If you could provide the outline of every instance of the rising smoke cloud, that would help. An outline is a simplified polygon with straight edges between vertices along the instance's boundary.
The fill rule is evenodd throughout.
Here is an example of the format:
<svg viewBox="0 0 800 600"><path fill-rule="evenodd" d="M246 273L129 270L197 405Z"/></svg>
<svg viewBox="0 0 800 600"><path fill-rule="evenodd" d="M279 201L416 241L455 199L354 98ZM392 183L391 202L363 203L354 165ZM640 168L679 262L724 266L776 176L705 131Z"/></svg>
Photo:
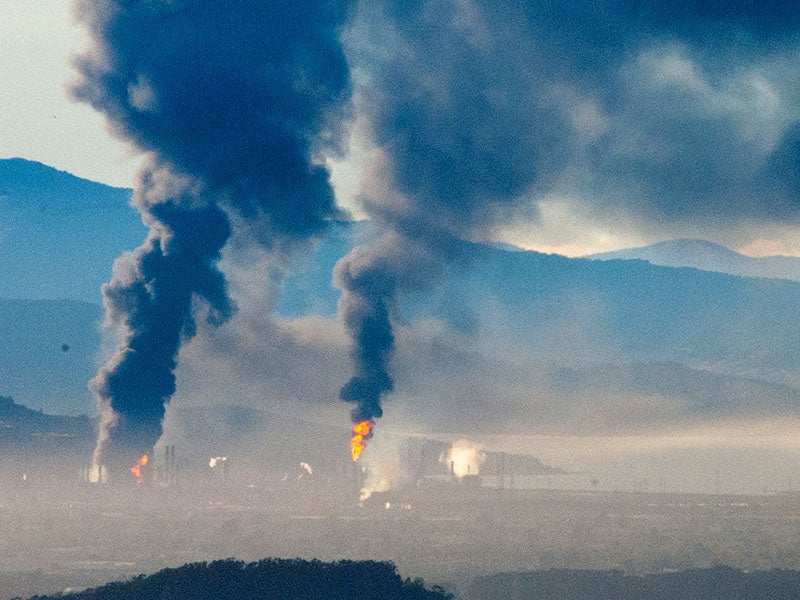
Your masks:
<svg viewBox="0 0 800 600"><path fill-rule="evenodd" d="M364 203L366 210L393 232L374 245L358 247L335 266L334 283L343 291L338 311L353 340L355 374L339 393L342 399L356 404L353 421L381 417L380 397L394 388L389 368L393 350L392 313L400 293L432 286L445 262L459 257L464 241L487 229L511 208L537 180L536 164L545 138L552 135L546 118L532 118L526 90L510 83L521 71L501 38L497 43L484 37L482 26L487 16L470 3L411 3L362 6L349 52L353 63L371 75L358 90L362 112L379 154L366 176ZM387 40L397 52L375 52L381 40ZM497 68L497 63L510 63L510 69Z"/></svg>
<svg viewBox="0 0 800 600"><path fill-rule="evenodd" d="M149 451L160 436L164 405L176 390L174 372L180 344L194 335L200 309L214 325L225 321L233 310L217 261L231 234L280 253L323 233L328 222L338 216L327 169L320 164L323 154L338 152L349 112L350 82L348 66L339 39L349 11L348 2L316 0L298 10L294 2L171 0L132 2L110 1L77 1L74 12L91 34L91 47L75 61L79 76L73 94L105 115L115 133L149 155L133 196L151 233L140 248L116 261L114 279L103 288L108 321L120 337L116 352L93 380L103 420L94 459L114 469L125 469L137 456Z"/></svg>
<svg viewBox="0 0 800 600"><path fill-rule="evenodd" d="M435 255L423 244L408 243L404 236L390 231L373 244L357 246L335 265L333 277L334 285L343 291L337 307L346 330L354 343L351 356L356 367L355 374L340 391L340 399L356 405L351 414L354 423L382 417L381 396L393 390L394 383L389 371L389 364L393 353L394 339L391 316L399 292L420 288L433 279L436 271Z"/></svg>
<svg viewBox="0 0 800 600"><path fill-rule="evenodd" d="M343 290L339 313L353 341L354 378L341 389L342 398L355 404L353 418L381 416L381 397L392 390L391 364L398 297L434 284L444 264L461 258L463 241L490 239L519 213L534 221L539 207L554 199L568 204L567 216L575 213L654 227L679 223L728 223L741 218L796 219L798 135L797 14L790 4L745 2L732 12L722 3L633 3L623 0L590 3L460 0L362 1L347 29L346 57L338 40L349 15L345 3L316 1L299 10L291 2L211 2L196 0L129 2L79 2L76 12L92 33L93 47L78 60L77 96L105 113L116 133L152 155L142 181L160 178L181 183L137 191L136 198L154 232L148 243L118 266L114 287L126 289L138 281L149 296L156 288L139 267L150 254L183 247L172 224L151 207L166 203L183 212L222 210L235 237L251 239L277 252L320 233L337 213L322 156L339 150L351 92L348 64L356 74L354 103L373 151L363 177L362 201L366 212L392 232L378 243L360 248L339 262L333 280ZM184 323L160 357L170 373L182 337L191 335L197 312L194 302L183 302L175 320ZM199 286L182 297L206 299L212 320L224 320L230 308ZM197 271L217 279L215 241L197 255ZM123 340L133 339L127 310L110 309ZM132 355L126 342L102 374L101 381ZM161 406L172 390L166 385L156 393ZM181 190L156 196L158 188ZM199 224L193 235L205 236Z"/></svg>
<svg viewBox="0 0 800 600"><path fill-rule="evenodd" d="M785 3L745 3L735 10L720 2L659 4L609 0L589 4L562 2L458 0L414 0L407 2L363 2L348 35L348 57L359 74L355 97L370 156L362 181L362 206L368 214L396 233L393 243L360 248L338 264L335 282L344 290L339 312L353 339L354 378L342 388L342 397L364 407L360 414L381 414L374 399L391 391L392 323L399 295L417 285L431 286L437 277L419 277L417 265L399 258L423 253L440 266L461 258L464 240L496 240L516 219L534 229L542 208L560 207L558 215L618 231L630 226L661 236L665 225L706 235L751 221L797 222L797 123L800 118L796 63L798 18ZM557 234L543 243L563 246L563 226L550 223Z"/></svg>
<svg viewBox="0 0 800 600"><path fill-rule="evenodd" d="M195 329L192 307L194 298L203 298L209 307L207 318L210 323L220 323L231 315L233 308L227 296L224 278L214 265L230 233L230 227L224 212L215 206L192 206L192 194L182 194L172 185L170 192L171 202L148 205L147 200L158 176L165 176L175 183L174 177L163 172L148 171L141 177L136 204L151 224L151 232L144 244L116 262L114 278L103 289L107 325L118 331L124 341L109 362L102 367L91 383L98 397L102 421L95 464L101 464L100 450L105 450L110 463L116 456L128 458L131 451L145 455L160 436L165 403L174 393L177 350L182 340L193 337ZM160 198L163 190L154 192Z"/></svg>

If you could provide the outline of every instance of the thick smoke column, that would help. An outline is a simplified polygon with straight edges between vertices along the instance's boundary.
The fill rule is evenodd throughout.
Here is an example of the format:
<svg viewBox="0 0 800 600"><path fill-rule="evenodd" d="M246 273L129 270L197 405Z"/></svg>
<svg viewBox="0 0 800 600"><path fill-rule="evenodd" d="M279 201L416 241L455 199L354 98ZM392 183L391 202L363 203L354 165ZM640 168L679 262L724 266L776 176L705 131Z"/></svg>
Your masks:
<svg viewBox="0 0 800 600"><path fill-rule="evenodd" d="M364 179L364 207L392 232L372 246L357 248L337 264L333 282L343 291L339 306L340 315L353 340L354 377L341 389L341 399L355 403L354 421L382 416L381 396L393 388L389 365L393 348L392 311L400 293L433 285L443 264L460 256L464 242L483 235L536 181L539 148L545 136L547 119L532 119L528 91L518 83L522 65L510 46L505 17L500 24L475 3L445 0L426 0L404 3L363 3L348 52L356 68L371 74L357 92L377 155ZM389 43L394 51L374 51Z"/></svg>
<svg viewBox="0 0 800 600"><path fill-rule="evenodd" d="M102 418L100 437L95 463L99 466L101 457L114 469L123 469L130 464L130 453L146 455L160 436L164 405L175 391L175 370L177 353L182 339L190 338L196 329L191 305L195 296L204 299L209 306L208 321L219 322L230 316L232 308L226 294L224 278L215 266L220 250L228 238L230 229L226 215L216 206L191 207L191 199L174 194L169 202L147 206L142 197L148 196L149 182L141 181L137 196L139 208L151 223L151 232L145 243L134 252L117 260L113 280L103 288L107 323L121 333L124 339L111 360L102 367L92 383L98 397ZM98 453L106 443L104 458Z"/></svg>
<svg viewBox="0 0 800 600"><path fill-rule="evenodd" d="M337 215L328 172L315 158L327 152L338 152L343 125L348 116L350 92L349 71L339 39L349 4L335 0L316 0L299 5L290 0L153 0L140 2L87 0L76 3L76 15L90 31L92 47L75 62L81 78L73 89L76 97L104 113L115 133L151 155L134 193L134 202L152 231L141 247L117 261L113 280L104 288L107 321L120 335L116 353L93 380L103 419L94 461L121 473L151 448L160 435L164 405L175 391L174 371L181 342L194 335L198 310L212 323L220 323L232 314L224 278L215 265L233 229L241 236L280 252L323 232L327 223Z"/></svg>
<svg viewBox="0 0 800 600"><path fill-rule="evenodd" d="M340 399L356 404L351 416L354 423L367 420L373 420L382 416L380 401L381 395L393 389L393 382L387 368L394 341L389 315L390 303L394 300L396 284L393 272L384 262L375 258L366 247L356 247L348 256L337 264L334 274L335 284L345 291L340 300L339 307L346 329L355 342L352 354L356 367L356 373L340 392Z"/></svg>
<svg viewBox="0 0 800 600"><path fill-rule="evenodd" d="M335 286L343 291L338 308L346 330L354 342L351 354L355 367L355 374L340 391L340 399L356 405L351 414L353 422L372 421L382 416L381 396L394 388L389 366L394 344L391 316L399 293L420 288L435 277L438 257L429 244L413 243L397 232L389 232L371 246L357 246L336 265L333 276Z"/></svg>

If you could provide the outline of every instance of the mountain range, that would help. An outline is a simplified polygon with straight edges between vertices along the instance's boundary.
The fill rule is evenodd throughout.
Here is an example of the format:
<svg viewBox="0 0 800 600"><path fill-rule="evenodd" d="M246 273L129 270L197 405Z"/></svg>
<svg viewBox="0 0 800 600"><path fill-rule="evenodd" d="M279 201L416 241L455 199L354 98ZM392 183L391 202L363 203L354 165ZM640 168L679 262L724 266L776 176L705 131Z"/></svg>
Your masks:
<svg viewBox="0 0 800 600"><path fill-rule="evenodd" d="M439 283L427 291L404 297L396 315L401 341L393 366L400 400L415 401L415 414L437 429L493 431L510 422L518 429L622 431L647 424L733 416L800 415L800 356L800 329L795 325L800 309L800 260L791 258L753 259L705 242L680 240L645 248L578 259L477 244L465 244L460 261L449 264ZM37 163L15 159L0 162L0 393L35 407L71 415L92 410L86 383L96 370L101 345L99 287L109 277L113 258L137 245L147 233L129 204L130 192L88 182ZM333 322L339 293L330 284L331 267L355 244L373 239L379 232L373 224L339 222L313 252L299 258L285 282L276 311L281 323L312 317ZM284 393L288 384L275 383L281 377L314 383L296 393L311 403L330 403L347 372L342 369L348 350L346 340L339 338L309 369L299 363L292 375L295 349L257 346L230 347L230 361L249 366L256 355L269 364L272 352L289 365L273 373L267 368L251 368L238 384L252 378L258 397ZM219 356L200 365L192 354L184 361L197 372L221 362ZM605 411L584 410L602 398ZM254 334L247 343L267 343Z"/></svg>
<svg viewBox="0 0 800 600"><path fill-rule="evenodd" d="M746 277L774 278L800 281L800 258L785 256L753 257L743 255L721 245L707 241L691 239L677 239L635 248L614 251L590 255L584 258L595 260L643 260L655 265L679 268L688 267Z"/></svg>
<svg viewBox="0 0 800 600"><path fill-rule="evenodd" d="M130 250L139 245L146 235L146 230L135 210L129 205L131 191L91 182L36 162L19 159L0 160L0 297L22 299L66 299L97 303L101 300L100 285L110 277L113 260L124 250Z"/></svg>

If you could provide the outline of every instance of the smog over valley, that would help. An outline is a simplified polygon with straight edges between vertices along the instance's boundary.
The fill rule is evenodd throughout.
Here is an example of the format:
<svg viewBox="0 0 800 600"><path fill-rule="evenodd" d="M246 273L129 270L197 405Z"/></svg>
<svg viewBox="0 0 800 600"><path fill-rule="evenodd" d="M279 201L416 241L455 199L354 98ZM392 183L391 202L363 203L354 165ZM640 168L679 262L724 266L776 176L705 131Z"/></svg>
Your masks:
<svg viewBox="0 0 800 600"><path fill-rule="evenodd" d="M0 436L0 600L200 598L519 600L800 598L800 11L791 2L460 0L5 0L0 3Z"/></svg>

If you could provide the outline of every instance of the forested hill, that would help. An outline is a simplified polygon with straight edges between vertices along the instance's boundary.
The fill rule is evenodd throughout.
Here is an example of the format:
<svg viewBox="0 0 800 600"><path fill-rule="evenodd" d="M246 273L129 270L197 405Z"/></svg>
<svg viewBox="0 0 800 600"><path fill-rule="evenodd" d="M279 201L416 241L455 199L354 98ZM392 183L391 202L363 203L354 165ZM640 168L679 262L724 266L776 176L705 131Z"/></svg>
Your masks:
<svg viewBox="0 0 800 600"><path fill-rule="evenodd" d="M84 600L141 600L157 598L167 600L261 600L266 598L288 600L448 600L453 597L436 588L429 590L419 581L403 580L392 563L368 561L343 561L328 563L317 561L267 559L249 564L232 560L188 564L177 569L166 569L149 576L141 575L127 582L114 583L79 593L53 596L35 596L37 600L63 599Z"/></svg>

